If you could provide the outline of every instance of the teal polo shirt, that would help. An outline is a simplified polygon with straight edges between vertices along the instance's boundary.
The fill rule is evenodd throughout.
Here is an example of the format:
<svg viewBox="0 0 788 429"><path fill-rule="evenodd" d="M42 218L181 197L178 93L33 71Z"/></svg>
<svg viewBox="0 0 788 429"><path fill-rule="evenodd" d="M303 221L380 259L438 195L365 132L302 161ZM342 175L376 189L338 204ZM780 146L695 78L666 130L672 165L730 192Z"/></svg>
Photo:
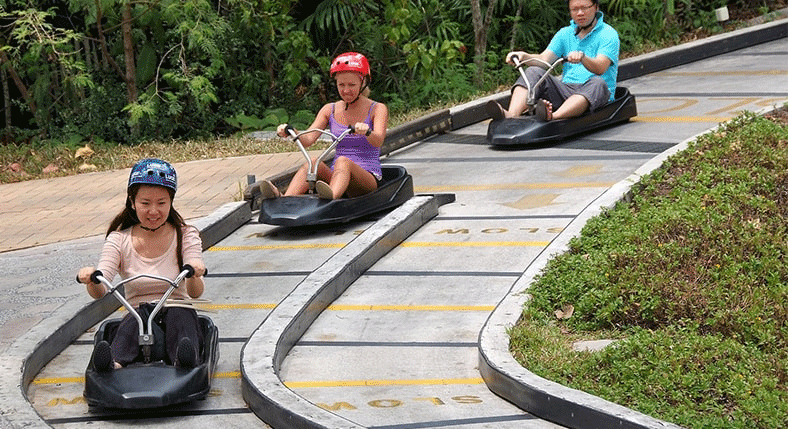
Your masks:
<svg viewBox="0 0 788 429"><path fill-rule="evenodd" d="M603 55L611 60L611 65L601 77L606 83L610 92L610 101L614 100L617 77L620 45L619 35L615 29L603 21L603 14L600 10L597 14L597 21L592 31L584 39L579 39L575 34L577 26L574 21L570 21L570 25L559 30L552 39L547 48L558 57L564 57L573 51L582 51L588 57L592 58ZM595 75L581 64L567 63L563 64L563 83L582 84Z"/></svg>

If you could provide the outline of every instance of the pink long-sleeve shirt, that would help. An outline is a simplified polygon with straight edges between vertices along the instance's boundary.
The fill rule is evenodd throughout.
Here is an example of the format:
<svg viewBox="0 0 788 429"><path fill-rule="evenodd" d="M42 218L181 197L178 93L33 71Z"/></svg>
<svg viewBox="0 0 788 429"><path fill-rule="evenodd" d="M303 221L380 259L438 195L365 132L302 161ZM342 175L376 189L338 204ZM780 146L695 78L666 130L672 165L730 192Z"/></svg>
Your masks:
<svg viewBox="0 0 788 429"><path fill-rule="evenodd" d="M118 274L124 279L139 274L151 274L173 279L180 273L177 261L177 235L173 234L173 239L167 251L159 257L151 258L143 257L136 252L132 243L132 227L121 231L111 232L105 240L97 269L103 273L104 277L111 280ZM129 283L124 286L126 299L135 307L142 303L158 300L169 287L169 284L154 279L142 278ZM198 230L191 226L185 226L183 230L183 246L182 250L184 264L188 264L202 260L202 244ZM183 283L172 293L171 298L189 299L184 283Z"/></svg>

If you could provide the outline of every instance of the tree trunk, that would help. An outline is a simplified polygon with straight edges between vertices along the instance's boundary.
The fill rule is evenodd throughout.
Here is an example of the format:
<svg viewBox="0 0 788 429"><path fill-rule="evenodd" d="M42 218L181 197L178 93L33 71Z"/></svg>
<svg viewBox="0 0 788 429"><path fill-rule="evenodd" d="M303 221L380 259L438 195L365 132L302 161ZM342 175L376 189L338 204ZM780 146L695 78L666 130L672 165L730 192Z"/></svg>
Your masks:
<svg viewBox="0 0 788 429"><path fill-rule="evenodd" d="M474 30L475 41L474 52L474 62L476 67L475 82L478 87L482 86L484 82L484 68L486 49L488 31L492 18L495 5L497 0L489 0L489 2L485 16L482 16L481 9L480 0L471 0L472 21Z"/></svg>
<svg viewBox="0 0 788 429"><path fill-rule="evenodd" d="M135 64L134 45L133 40L131 22L132 22L131 3L125 2L122 14L122 29L124 50L125 66L125 79L127 86L127 98L128 104L134 104L137 100L136 73Z"/></svg>
<svg viewBox="0 0 788 429"><path fill-rule="evenodd" d="M511 51L515 50L515 45L518 26L513 24L512 29L509 50ZM517 8L514 22L519 23L522 13L523 5L522 1L518 1L518 5Z"/></svg>
<svg viewBox="0 0 788 429"><path fill-rule="evenodd" d="M125 79L124 73L109 53L102 23L103 21L103 16L100 2L97 0L96 5L97 16L96 23L100 48L101 48L103 64L105 69L107 65L111 66L118 74L121 78Z"/></svg>
<svg viewBox="0 0 788 429"><path fill-rule="evenodd" d="M26 87L19 76L16 72L12 65L10 60L7 55L5 51L0 50L0 64L8 64L6 69L8 73L14 81L16 85L23 97L27 103L31 113L36 114L36 106L34 101L30 97L27 91Z"/></svg>
<svg viewBox="0 0 788 429"><path fill-rule="evenodd" d="M4 110L5 127L8 133L12 125L12 104L10 96L10 91L8 83L8 75L4 68L0 68L0 79L2 79L2 84L4 104L5 109Z"/></svg>
<svg viewBox="0 0 788 429"><path fill-rule="evenodd" d="M94 68L92 61L93 59L92 54L92 50L90 44L90 42L87 37L82 39L83 45L82 49L84 50L85 66L86 70L91 72L96 70L98 67Z"/></svg>

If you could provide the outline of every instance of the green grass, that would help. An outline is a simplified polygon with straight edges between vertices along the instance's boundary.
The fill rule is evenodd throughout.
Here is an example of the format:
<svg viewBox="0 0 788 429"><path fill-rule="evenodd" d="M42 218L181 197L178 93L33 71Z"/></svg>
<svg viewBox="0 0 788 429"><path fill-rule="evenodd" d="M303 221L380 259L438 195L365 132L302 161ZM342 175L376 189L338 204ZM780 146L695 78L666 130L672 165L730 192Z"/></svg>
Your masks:
<svg viewBox="0 0 788 429"><path fill-rule="evenodd" d="M511 349L516 358L535 374L688 428L778 428L788 423L788 254L788 128L784 113L772 119L746 114L701 137L635 186L631 203L622 203L589 221L579 236L570 241L569 250L551 261L528 291L531 297L518 324L511 329ZM571 344L579 339L615 338L616 343L598 352L573 352ZM575 308L571 318L559 320L553 312L571 304Z"/></svg>

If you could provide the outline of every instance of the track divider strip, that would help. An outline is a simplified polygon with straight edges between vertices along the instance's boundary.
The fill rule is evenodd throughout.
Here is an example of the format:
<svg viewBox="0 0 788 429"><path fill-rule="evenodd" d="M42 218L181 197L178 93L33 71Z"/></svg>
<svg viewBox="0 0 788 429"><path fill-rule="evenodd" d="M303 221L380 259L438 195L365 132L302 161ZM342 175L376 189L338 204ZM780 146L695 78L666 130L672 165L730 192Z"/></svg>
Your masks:
<svg viewBox="0 0 788 429"><path fill-rule="evenodd" d="M356 280L377 261L437 214L440 206L454 201L454 194L433 195L417 195L387 215L354 239L313 272L273 309L266 318L251 335L241 351L242 395L252 411L265 422L274 427L329 428L358 428L362 426L319 407L306 400L288 388L278 375L284 358L318 316Z"/></svg>

